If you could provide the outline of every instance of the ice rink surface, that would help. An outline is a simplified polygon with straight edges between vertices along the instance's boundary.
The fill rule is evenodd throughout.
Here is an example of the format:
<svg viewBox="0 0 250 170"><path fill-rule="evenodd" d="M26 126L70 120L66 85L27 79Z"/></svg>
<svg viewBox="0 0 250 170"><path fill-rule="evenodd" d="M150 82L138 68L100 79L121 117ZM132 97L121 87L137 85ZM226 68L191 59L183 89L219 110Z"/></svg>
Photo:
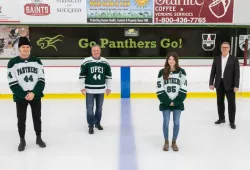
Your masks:
<svg viewBox="0 0 250 170"><path fill-rule="evenodd" d="M226 123L219 125L213 124L218 118L217 113L216 98L212 99L186 99L185 104L186 109L181 115L180 130L177 144L179 148L179 152L174 152L171 148L167 153L162 150L164 142L162 128L162 113L158 110L159 104L158 99L106 99L104 103L102 124L104 128L103 132L95 129L95 134L89 136L86 119L85 104L85 99L67 100L43 100L42 107L42 136L47 145L44 149L38 147L35 143L36 138L34 133L31 113L29 106L27 114L26 141L27 144L25 152L18 152L17 148L19 143L15 103L11 100L0 100L0 134L1 138L0 143L0 170L109 170L223 170L246 170L250 168L250 98L237 98L236 119L236 130L231 129L228 121L227 102L225 102L226 110ZM171 115L170 130L170 139L172 136L173 120Z"/></svg>

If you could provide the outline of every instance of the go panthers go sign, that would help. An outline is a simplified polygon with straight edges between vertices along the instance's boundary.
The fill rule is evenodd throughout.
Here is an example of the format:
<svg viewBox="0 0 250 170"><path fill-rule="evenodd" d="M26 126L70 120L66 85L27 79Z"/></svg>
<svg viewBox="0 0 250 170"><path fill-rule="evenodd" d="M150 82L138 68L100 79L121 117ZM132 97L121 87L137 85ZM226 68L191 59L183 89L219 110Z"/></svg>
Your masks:
<svg viewBox="0 0 250 170"><path fill-rule="evenodd" d="M154 23L168 23L191 24L214 23L231 23L233 22L233 18L234 0L155 0L155 10L154 14L155 20L154 18Z"/></svg>

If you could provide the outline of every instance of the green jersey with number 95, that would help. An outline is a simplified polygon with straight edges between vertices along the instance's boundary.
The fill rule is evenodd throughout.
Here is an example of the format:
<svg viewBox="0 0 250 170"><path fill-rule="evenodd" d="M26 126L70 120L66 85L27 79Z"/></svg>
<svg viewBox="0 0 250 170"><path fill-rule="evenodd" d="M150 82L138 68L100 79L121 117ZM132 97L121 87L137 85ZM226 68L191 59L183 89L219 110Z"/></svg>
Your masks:
<svg viewBox="0 0 250 170"><path fill-rule="evenodd" d="M82 89L86 89L86 92L89 93L96 93L96 94L100 93L104 93L106 88L111 89L111 83L112 75L111 68L108 62L108 60L103 57L100 57L100 59L95 59L92 57L88 57L83 60L79 77L80 88Z"/></svg>

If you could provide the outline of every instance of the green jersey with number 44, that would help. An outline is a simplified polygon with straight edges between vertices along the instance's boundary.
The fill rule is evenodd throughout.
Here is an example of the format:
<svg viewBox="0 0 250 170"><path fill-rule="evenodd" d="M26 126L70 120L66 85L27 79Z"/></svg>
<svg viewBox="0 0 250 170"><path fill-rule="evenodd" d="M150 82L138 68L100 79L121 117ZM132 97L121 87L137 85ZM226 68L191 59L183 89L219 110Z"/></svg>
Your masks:
<svg viewBox="0 0 250 170"><path fill-rule="evenodd" d="M95 59L92 57L88 57L83 60L79 77L80 88L82 89L86 89L86 92L89 93L97 94L100 93L105 93L105 89L111 89L111 84L112 74L110 65L108 62L108 60L103 57L100 57L100 59Z"/></svg>
<svg viewBox="0 0 250 170"><path fill-rule="evenodd" d="M186 98L187 90L187 84L186 73L184 69L181 68L175 71L171 72L170 72L169 76L167 80L164 80L163 76L164 70L165 69L161 69L158 74L157 85L157 96L160 101L160 110L184 110L184 103L183 103ZM173 101L174 106L170 106L170 105Z"/></svg>
<svg viewBox="0 0 250 170"><path fill-rule="evenodd" d="M43 92L45 85L44 71L42 63L38 58L30 56L29 58L25 59L23 59L18 56L13 58L8 62L7 70L7 76L10 88L13 93L13 97L14 101L21 100L25 99L25 97L28 93L29 92L33 92L35 95L34 99L40 98L44 96Z"/></svg>

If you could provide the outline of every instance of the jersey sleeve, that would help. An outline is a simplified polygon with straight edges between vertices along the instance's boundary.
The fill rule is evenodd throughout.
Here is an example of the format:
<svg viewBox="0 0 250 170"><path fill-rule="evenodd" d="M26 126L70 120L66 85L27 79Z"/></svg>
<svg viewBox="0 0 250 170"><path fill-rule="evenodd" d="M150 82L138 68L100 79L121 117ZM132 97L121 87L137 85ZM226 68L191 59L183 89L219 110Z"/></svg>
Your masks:
<svg viewBox="0 0 250 170"><path fill-rule="evenodd" d="M173 100L174 106L177 106L183 103L186 98L187 94L187 82L186 73L183 69L182 71L181 80L181 84L177 97Z"/></svg>
<svg viewBox="0 0 250 170"><path fill-rule="evenodd" d="M85 60L83 60L83 62L80 67L79 81L80 89L82 89L80 90L85 89L85 81L87 73L87 66Z"/></svg>
<svg viewBox="0 0 250 170"><path fill-rule="evenodd" d="M163 104L168 106L170 105L172 101L171 100L167 94L164 88L164 82L162 70L160 70L158 74L157 83L157 97L160 101Z"/></svg>
<svg viewBox="0 0 250 170"><path fill-rule="evenodd" d="M105 80L107 88L107 89L111 89L111 85L112 81L111 83L112 79L112 72L110 64L108 62L106 71L105 76Z"/></svg>
<svg viewBox="0 0 250 170"><path fill-rule="evenodd" d="M37 59L38 67L38 80L32 92L37 96L40 96L42 93L45 87L45 81L44 70L42 62L41 63L40 59Z"/></svg>
<svg viewBox="0 0 250 170"><path fill-rule="evenodd" d="M18 98L23 99L24 99L27 94L27 92L25 92L19 84L16 76L15 69L15 65L11 63L13 62L10 60L7 67L7 75L9 86L14 95L16 95Z"/></svg>

